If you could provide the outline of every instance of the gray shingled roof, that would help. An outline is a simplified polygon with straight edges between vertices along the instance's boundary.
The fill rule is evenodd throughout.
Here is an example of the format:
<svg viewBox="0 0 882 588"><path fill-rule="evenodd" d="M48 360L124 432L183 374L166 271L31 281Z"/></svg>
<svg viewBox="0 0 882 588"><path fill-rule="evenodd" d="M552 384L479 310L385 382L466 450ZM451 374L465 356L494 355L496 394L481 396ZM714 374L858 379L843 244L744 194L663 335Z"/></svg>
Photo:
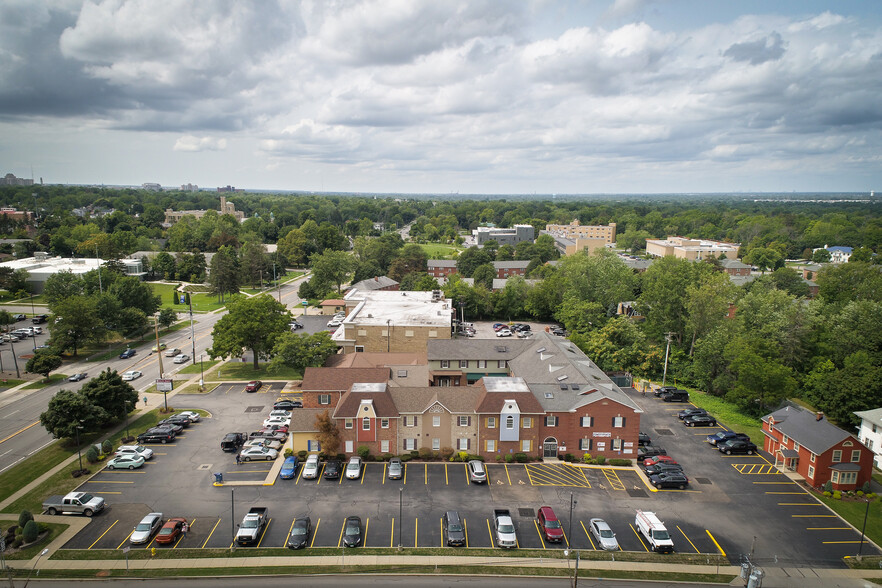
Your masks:
<svg viewBox="0 0 882 588"><path fill-rule="evenodd" d="M530 262L529 260L513 260L511 261L497 261L493 262L494 269L515 269L519 268L526 269Z"/></svg>
<svg viewBox="0 0 882 588"><path fill-rule="evenodd" d="M529 342L512 338L502 341L495 339L466 339L428 340L427 355L429 361L436 360L512 360L526 348ZM505 351L499 351L501 347Z"/></svg>
<svg viewBox="0 0 882 588"><path fill-rule="evenodd" d="M721 266L728 269L746 269L752 267L736 259L724 259L720 261Z"/></svg>
<svg viewBox="0 0 882 588"><path fill-rule="evenodd" d="M817 455L822 454L830 448L845 439L853 436L849 433L837 427L824 418L818 421L815 413L796 407L788 406L762 417L763 422L769 422L770 417L774 419L773 429L780 431Z"/></svg>
<svg viewBox="0 0 882 588"><path fill-rule="evenodd" d="M378 276L376 277L363 280L351 286L352 289L356 289L362 291L368 291L375 290L400 284L387 276Z"/></svg>
<svg viewBox="0 0 882 588"><path fill-rule="evenodd" d="M855 415L862 419L882 427L882 408L878 408L870 410L862 411L858 411L854 412Z"/></svg>
<svg viewBox="0 0 882 588"><path fill-rule="evenodd" d="M427 261L427 267L431 268L432 267L451 267L456 268L456 260L445 260L431 259Z"/></svg>

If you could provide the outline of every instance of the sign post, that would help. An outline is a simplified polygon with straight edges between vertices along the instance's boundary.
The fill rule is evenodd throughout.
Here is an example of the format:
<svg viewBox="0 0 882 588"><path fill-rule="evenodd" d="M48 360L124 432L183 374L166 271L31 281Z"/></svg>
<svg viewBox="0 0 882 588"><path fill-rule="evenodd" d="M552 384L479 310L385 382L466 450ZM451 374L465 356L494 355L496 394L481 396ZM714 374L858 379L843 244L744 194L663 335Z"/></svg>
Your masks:
<svg viewBox="0 0 882 588"><path fill-rule="evenodd" d="M173 389L173 379L155 379L156 391L163 392L164 396L165 411L168 412L167 396L167 392L174 390Z"/></svg>
<svg viewBox="0 0 882 588"><path fill-rule="evenodd" d="M126 565L126 569L127 573L129 571L128 554L130 550L130 546L126 546L123 550L124 554L125 554Z"/></svg>

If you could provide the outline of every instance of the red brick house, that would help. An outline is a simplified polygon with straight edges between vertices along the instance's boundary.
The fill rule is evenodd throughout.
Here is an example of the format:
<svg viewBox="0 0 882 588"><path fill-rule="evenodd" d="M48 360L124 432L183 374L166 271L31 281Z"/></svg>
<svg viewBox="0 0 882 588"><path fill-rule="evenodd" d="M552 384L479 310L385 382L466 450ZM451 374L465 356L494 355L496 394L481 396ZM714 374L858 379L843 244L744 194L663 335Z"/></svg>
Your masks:
<svg viewBox="0 0 882 588"><path fill-rule="evenodd" d="M475 386L481 390L475 410L478 420L478 446L475 452L489 461L495 460L497 456L518 453L525 453L535 457L539 450L539 433L544 411L522 378L492 378L481 379Z"/></svg>
<svg viewBox="0 0 882 588"><path fill-rule="evenodd" d="M399 413L385 383L355 383L343 397L332 414L340 433L342 444L341 451L350 455L356 452L359 446L367 446L373 455L395 452L399 426Z"/></svg>
<svg viewBox="0 0 882 588"><path fill-rule="evenodd" d="M435 260L431 259L427 261L427 274L436 278L446 277L451 274L457 272L456 260Z"/></svg>
<svg viewBox="0 0 882 588"><path fill-rule="evenodd" d="M814 413L798 407L787 406L763 417L764 449L774 457L775 465L798 473L813 487L821 487L830 479L835 490L855 490L871 479L873 463L873 452L862 444L857 437L831 424L822 413Z"/></svg>
<svg viewBox="0 0 882 588"><path fill-rule="evenodd" d="M303 408L325 408L333 411L343 396L354 384L367 382L384 383L390 379L391 371L389 367L365 368L305 367L301 388L302 393Z"/></svg>
<svg viewBox="0 0 882 588"><path fill-rule="evenodd" d="M514 275L524 276L527 268L530 262L529 260L514 260L512 261L499 261L493 262L493 266L496 273L496 279L505 279Z"/></svg>

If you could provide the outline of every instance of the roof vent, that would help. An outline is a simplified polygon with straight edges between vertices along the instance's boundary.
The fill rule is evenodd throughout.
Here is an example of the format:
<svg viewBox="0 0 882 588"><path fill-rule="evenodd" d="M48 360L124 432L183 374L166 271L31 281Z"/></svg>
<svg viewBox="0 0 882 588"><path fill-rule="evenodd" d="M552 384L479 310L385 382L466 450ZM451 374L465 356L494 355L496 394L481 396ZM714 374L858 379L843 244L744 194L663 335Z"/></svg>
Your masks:
<svg viewBox="0 0 882 588"><path fill-rule="evenodd" d="M545 351L546 351L546 347L543 346L543 347L538 348L536 351L536 353L541 353Z"/></svg>
<svg viewBox="0 0 882 588"><path fill-rule="evenodd" d="M553 393L551 392L545 392L544 396L545 396L546 399L552 399L553 397Z"/></svg>
<svg viewBox="0 0 882 588"><path fill-rule="evenodd" d="M507 346L496 346L495 348L497 352L502 353L504 353L508 351L508 350Z"/></svg>
<svg viewBox="0 0 882 588"><path fill-rule="evenodd" d="M579 390L579 385L577 384L571 384L570 386L572 390L577 391Z"/></svg>
<svg viewBox="0 0 882 588"><path fill-rule="evenodd" d="M567 384L563 383L559 385L560 389L564 391L567 390Z"/></svg>
<svg viewBox="0 0 882 588"><path fill-rule="evenodd" d="M558 376L557 379L559 382L567 379L568 377L568 375L564 374L566 375Z"/></svg>

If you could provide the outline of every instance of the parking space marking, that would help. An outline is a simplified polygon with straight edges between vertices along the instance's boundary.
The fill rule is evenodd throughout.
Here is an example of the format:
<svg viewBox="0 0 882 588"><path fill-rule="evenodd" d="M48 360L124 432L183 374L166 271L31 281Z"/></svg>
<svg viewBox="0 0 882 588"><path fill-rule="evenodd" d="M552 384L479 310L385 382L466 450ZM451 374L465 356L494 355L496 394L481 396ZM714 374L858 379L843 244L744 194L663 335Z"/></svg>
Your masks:
<svg viewBox="0 0 882 588"><path fill-rule="evenodd" d="M780 506L811 506L820 507L824 506L824 505L816 503L776 503Z"/></svg>
<svg viewBox="0 0 882 588"><path fill-rule="evenodd" d="M467 525L467 519L463 518L463 523L466 541L466 546L468 549L469 545L469 542L468 537L469 537Z"/></svg>
<svg viewBox="0 0 882 588"><path fill-rule="evenodd" d="M415 536L414 547L417 548L418 546L418 518L416 518L415 521Z"/></svg>
<svg viewBox="0 0 882 588"><path fill-rule="evenodd" d="M172 549L176 549L178 545L183 539L186 535L182 532L178 539L175 543ZM188 526L191 530L195 524L197 519L194 518L189 522Z"/></svg>
<svg viewBox="0 0 882 588"><path fill-rule="evenodd" d="M561 529L562 533L567 546L569 546L569 542L567 533L566 532L562 527Z"/></svg>
<svg viewBox="0 0 882 588"><path fill-rule="evenodd" d="M382 485L385 485L386 477L387 465L388 464L384 463L383 468L383 474L382 481Z"/></svg>
<svg viewBox="0 0 882 588"><path fill-rule="evenodd" d="M706 529L706 532L719 551L721 555L725 557L726 553L725 552L709 530Z"/></svg>
<svg viewBox="0 0 882 588"><path fill-rule="evenodd" d="M851 530L851 528L849 527L809 527L805 529L808 530L817 530L821 531L826 530Z"/></svg>
<svg viewBox="0 0 882 588"><path fill-rule="evenodd" d="M427 465L429 464L424 464L424 485L426 485L428 484L427 473Z"/></svg>
<svg viewBox="0 0 882 588"><path fill-rule="evenodd" d="M120 549L127 542L134 531L134 527L118 546L116 549Z"/></svg>
<svg viewBox="0 0 882 588"><path fill-rule="evenodd" d="M780 475L781 473L776 467L770 464L746 463L740 463L738 464L731 464L740 474L747 475L756 475L765 474Z"/></svg>
<svg viewBox="0 0 882 588"><path fill-rule="evenodd" d="M588 538L593 550L597 550L589 533L585 527L583 522L581 521L580 520L580 524L587 538Z"/></svg>
<svg viewBox="0 0 882 588"><path fill-rule="evenodd" d="M700 551L699 550L680 527L679 525L675 525L680 532L693 548L694 550L695 548L696 553L700 553Z"/></svg>
<svg viewBox="0 0 882 588"><path fill-rule="evenodd" d="M851 544L868 543L868 540L865 540L862 542L858 540L853 540L849 541L826 541L821 543L824 544Z"/></svg>
<svg viewBox="0 0 882 588"><path fill-rule="evenodd" d="M541 532L538 526L538 522L534 519L533 518L534 525L538 535L539 535L540 540L543 549L547 549Z"/></svg>
<svg viewBox="0 0 882 588"><path fill-rule="evenodd" d="M767 491L763 493L769 495L803 495L806 493L804 492L783 492Z"/></svg>
<svg viewBox="0 0 882 588"><path fill-rule="evenodd" d="M490 538L491 546L495 546L495 544L491 528L489 521L489 519L485 519L487 524L488 534Z"/></svg>
<svg viewBox="0 0 882 588"><path fill-rule="evenodd" d="M232 474L253 473L267 473L271 470L268 469L266 470L247 470L229 471L225 472L227 475Z"/></svg>
<svg viewBox="0 0 882 588"><path fill-rule="evenodd" d="M592 487L581 468L574 468L571 466L568 468L554 464L525 464L526 471L533 473L529 477L532 485L537 486L570 486L588 488Z"/></svg>
<svg viewBox="0 0 882 588"><path fill-rule="evenodd" d="M615 470L608 468L602 468L601 470L613 490L617 490L624 491L625 487Z"/></svg>
<svg viewBox="0 0 882 588"><path fill-rule="evenodd" d="M405 463L403 466L404 471L403 480L403 484L406 485L407 481L407 475L408 465Z"/></svg>
<svg viewBox="0 0 882 588"><path fill-rule="evenodd" d="M448 464L445 463L445 485L449 485L448 472Z"/></svg>
<svg viewBox="0 0 882 588"><path fill-rule="evenodd" d="M134 484L134 481L130 481L108 480L89 480L85 483L93 483L97 484L101 483L112 484Z"/></svg>
<svg viewBox="0 0 882 588"><path fill-rule="evenodd" d="M310 547L311 549L314 544L315 538L316 538L321 519L319 518L316 523L316 525L313 531L313 537L311 542L310 543Z"/></svg>
<svg viewBox="0 0 882 588"><path fill-rule="evenodd" d="M203 549L205 548L208 542L216 529L221 521L221 517L220 519L219 517L215 525L212 529L205 541L201 547Z"/></svg>
<svg viewBox="0 0 882 588"><path fill-rule="evenodd" d="M504 465L504 466L506 474L508 480L508 484L511 485L511 480L510 475L507 464Z"/></svg>
<svg viewBox="0 0 882 588"><path fill-rule="evenodd" d="M117 519L112 523L109 528L97 538L87 549L91 549L96 544L97 544L100 539L106 534L110 531L110 530L119 520Z"/></svg>
<svg viewBox="0 0 882 588"><path fill-rule="evenodd" d="M266 527L264 529L263 533L262 533L257 545L258 549L260 547L263 539L265 537L268 530L274 518L270 518L267 523Z"/></svg>
<svg viewBox="0 0 882 588"><path fill-rule="evenodd" d="M341 527L340 533L337 545L338 549L341 545L342 541L342 535L344 531L345 527L345 523L346 519L345 518Z"/></svg>
<svg viewBox="0 0 882 588"><path fill-rule="evenodd" d="M643 539L632 524L629 523L629 526L637 537L641 544L644 548L646 552L649 552L649 550Z"/></svg>
<svg viewBox="0 0 882 588"><path fill-rule="evenodd" d="M369 524L369 519L368 517L365 521L365 529L362 544L365 547L367 547L367 540Z"/></svg>
<svg viewBox="0 0 882 588"><path fill-rule="evenodd" d="M128 474L132 475L136 474L140 474L142 475L148 472L141 471L119 470L107 468L100 473L113 474ZM147 465L146 463L143 465Z"/></svg>
<svg viewBox="0 0 882 588"><path fill-rule="evenodd" d="M795 514L790 516L793 518L839 518L838 515L823 515L803 514Z"/></svg>
<svg viewBox="0 0 882 588"><path fill-rule="evenodd" d="M394 537L395 523L395 519L393 516L392 518L390 536L390 548L394 546Z"/></svg>
<svg viewBox="0 0 882 588"><path fill-rule="evenodd" d="M113 494L115 495L122 494L122 492L118 491L92 491L93 494Z"/></svg>
<svg viewBox="0 0 882 588"><path fill-rule="evenodd" d="M285 543L283 543L282 547L285 547L287 543L287 539L290 535L293 528L293 526L296 521L296 516L293 520L285 537Z"/></svg>

